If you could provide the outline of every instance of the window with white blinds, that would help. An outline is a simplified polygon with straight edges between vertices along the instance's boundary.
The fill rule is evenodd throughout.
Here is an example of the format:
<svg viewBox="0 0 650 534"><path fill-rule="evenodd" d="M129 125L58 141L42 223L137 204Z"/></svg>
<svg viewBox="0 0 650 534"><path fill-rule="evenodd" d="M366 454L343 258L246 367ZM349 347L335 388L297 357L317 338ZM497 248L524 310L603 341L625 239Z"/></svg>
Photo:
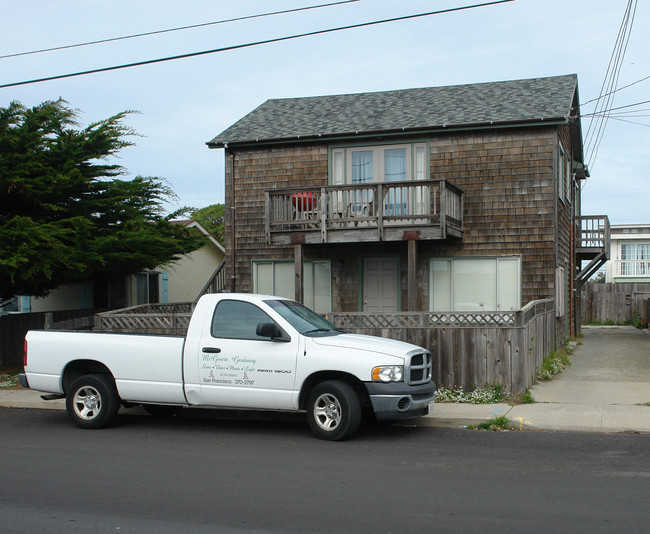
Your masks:
<svg viewBox="0 0 650 534"><path fill-rule="evenodd" d="M520 309L521 270L519 257L483 257L479 258L464 258L432 259L430 263L430 311L507 311Z"/></svg>
<svg viewBox="0 0 650 534"><path fill-rule="evenodd" d="M295 295L295 269L293 261L254 261L253 266L253 287L255 293L279 296L293 299ZM318 313L326 313L331 311L331 261L306 261L304 265L304 304Z"/></svg>

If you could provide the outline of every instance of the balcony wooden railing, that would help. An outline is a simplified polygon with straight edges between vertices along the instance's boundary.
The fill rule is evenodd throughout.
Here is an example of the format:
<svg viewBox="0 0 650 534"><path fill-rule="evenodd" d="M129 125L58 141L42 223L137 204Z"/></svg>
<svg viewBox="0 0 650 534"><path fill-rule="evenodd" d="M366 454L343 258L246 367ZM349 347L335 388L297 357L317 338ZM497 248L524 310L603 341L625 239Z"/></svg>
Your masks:
<svg viewBox="0 0 650 534"><path fill-rule="evenodd" d="M266 192L266 235L269 244L287 244L292 242L292 235L303 234L306 243L377 241L394 241L404 239L404 231L419 231L419 239L444 239L448 237L462 237L463 223L463 192L444 180L401 182L329 186L308 188L277 189Z"/></svg>
<svg viewBox="0 0 650 534"><path fill-rule="evenodd" d="M608 217L604 214L599 216L585 216L577 217L578 245L578 250L588 254L590 252L595 253L602 251L609 251L610 243L610 225Z"/></svg>
<svg viewBox="0 0 650 534"><path fill-rule="evenodd" d="M576 218L576 256L577 266L582 267L582 261L589 261L588 265L580 270L576 278L577 282L584 283L604 265L609 258L610 244L610 225L608 217L604 214L599 216L582 216Z"/></svg>

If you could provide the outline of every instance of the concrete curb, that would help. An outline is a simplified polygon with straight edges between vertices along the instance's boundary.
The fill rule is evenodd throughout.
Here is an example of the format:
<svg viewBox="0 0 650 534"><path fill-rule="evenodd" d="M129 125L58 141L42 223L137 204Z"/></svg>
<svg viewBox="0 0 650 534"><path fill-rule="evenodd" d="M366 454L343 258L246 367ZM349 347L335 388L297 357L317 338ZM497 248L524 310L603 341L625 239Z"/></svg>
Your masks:
<svg viewBox="0 0 650 534"><path fill-rule="evenodd" d="M492 404L479 405L443 403L436 404L432 413L419 419L403 422L408 425L448 428L463 428L469 425L475 425L496 417L505 416L516 429L525 430L566 431L608 433L650 433L650 407L633 405L579 404L562 404L544 402L524 405ZM30 409L65 410L65 400L44 401L40 397L41 393L31 390L0 390L0 407L18 409ZM130 408L123 413L137 413Z"/></svg>
<svg viewBox="0 0 650 534"><path fill-rule="evenodd" d="M643 405L650 402L650 332L619 326L613 327L585 327L583 340L571 357L573 363L551 381L537 384L530 388L536 403L512 406L504 403L483 405L437 403L432 413L418 420L406 421L402 424L455 428L480 423L499 416L506 416L512 425L524 430L568 431L618 433L650 433L650 406ZM63 400L43 401L38 391L19 389L15 390L0 390L0 407L63 410L66 404ZM125 413L143 413L143 411L125 410Z"/></svg>

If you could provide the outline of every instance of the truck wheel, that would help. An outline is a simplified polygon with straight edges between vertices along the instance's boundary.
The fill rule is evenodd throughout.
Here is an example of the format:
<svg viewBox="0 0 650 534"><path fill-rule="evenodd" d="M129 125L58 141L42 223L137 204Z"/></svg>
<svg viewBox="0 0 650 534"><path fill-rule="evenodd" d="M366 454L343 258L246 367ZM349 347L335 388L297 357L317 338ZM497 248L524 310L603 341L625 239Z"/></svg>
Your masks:
<svg viewBox="0 0 650 534"><path fill-rule="evenodd" d="M66 401L66 410L69 417L76 426L86 429L95 429L107 426L113 422L119 410L120 402L114 382L111 378L103 374L83 376L75 380L67 392Z"/></svg>
<svg viewBox="0 0 650 534"><path fill-rule="evenodd" d="M339 381L326 381L315 386L309 394L307 404L307 416L309 425L314 435L320 439L336 441L348 439L357 431L361 421L362 412L359 397L349 384Z"/></svg>

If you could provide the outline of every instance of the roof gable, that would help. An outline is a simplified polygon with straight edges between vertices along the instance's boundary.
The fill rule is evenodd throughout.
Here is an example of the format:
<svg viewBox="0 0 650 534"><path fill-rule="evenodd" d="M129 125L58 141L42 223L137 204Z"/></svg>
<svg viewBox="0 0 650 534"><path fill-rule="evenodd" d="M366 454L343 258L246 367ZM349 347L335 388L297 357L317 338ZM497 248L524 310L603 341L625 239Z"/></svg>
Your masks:
<svg viewBox="0 0 650 534"><path fill-rule="evenodd" d="M577 89L577 75L462 85L353 94L268 100L213 139L207 144L215 149L230 144L245 144L263 141L289 141L307 138L332 137L395 131L407 131L487 125L497 126L513 123L537 123L550 120L568 122Z"/></svg>

